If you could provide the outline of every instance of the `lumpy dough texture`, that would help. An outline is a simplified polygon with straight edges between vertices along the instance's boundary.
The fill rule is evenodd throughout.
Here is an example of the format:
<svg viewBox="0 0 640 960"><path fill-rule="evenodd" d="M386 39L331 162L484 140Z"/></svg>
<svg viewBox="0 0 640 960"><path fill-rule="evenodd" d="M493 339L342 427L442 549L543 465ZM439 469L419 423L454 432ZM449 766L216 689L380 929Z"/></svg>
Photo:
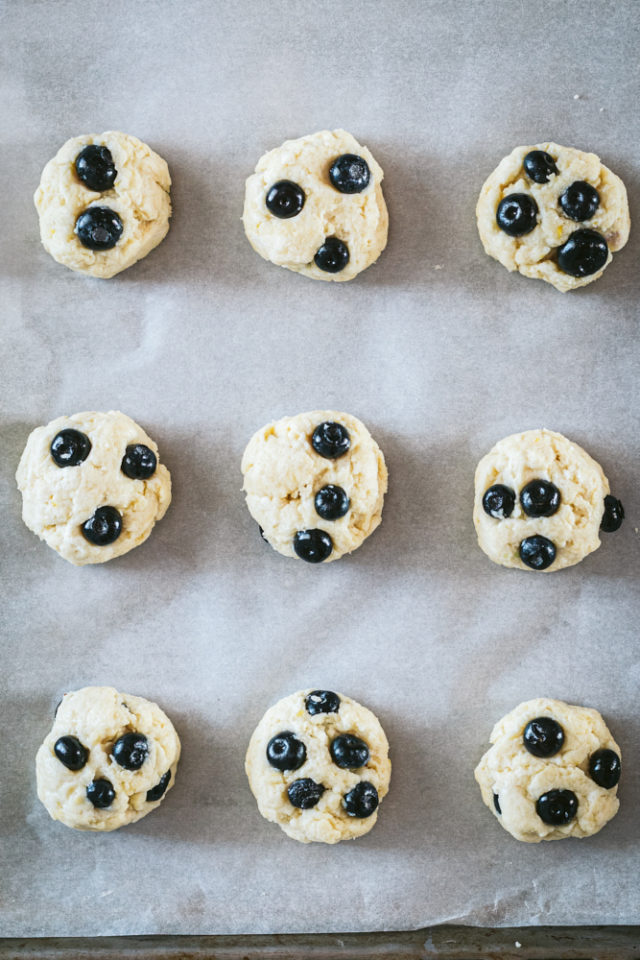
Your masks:
<svg viewBox="0 0 640 960"><path fill-rule="evenodd" d="M140 697L122 693L111 687L90 686L65 694L57 710L53 726L36 755L37 795L53 819L78 830L111 831L140 819L157 807L168 790L173 786L180 753L180 741L171 721L156 704ZM143 734L147 739L148 755L138 770L132 770L120 765L113 756L113 748L118 739L129 733ZM76 738L88 753L86 763L78 770L68 769L57 756L54 749L58 739L70 736ZM116 796L106 808L98 808L87 798L87 786L98 780L108 780ZM148 791L155 791L156 799L147 799Z"/></svg>
<svg viewBox="0 0 640 960"><path fill-rule="evenodd" d="M253 248L266 260L316 279L339 281L350 280L377 260L387 243L388 215L381 187L383 171L367 148L360 145L352 135L343 130L325 131L288 141L260 158L254 174L247 179L243 219L246 235ZM353 154L366 159L370 172L370 183L362 192L347 194L335 189L329 177L329 170L334 160L345 154ZM266 196L273 184L287 179L299 185L305 193L304 205L299 215L286 219L281 219L273 215L266 206ZM318 268L313 258L328 237L336 237L348 246L349 260L345 268L333 274Z"/></svg>
<svg viewBox="0 0 640 960"><path fill-rule="evenodd" d="M74 270L102 278L112 277L144 257L159 244L168 232L171 206L169 193L171 182L167 163L147 145L135 137L116 131L108 131L98 135L84 135L68 140L45 167L34 199L40 218L41 239L45 248L55 260ZM117 213L122 222L123 232L115 246L107 250L92 250L82 244L75 233L76 219L90 206L105 206ZM76 157L89 144L106 146L111 152L117 175L111 190L93 191L78 178L75 168Z"/></svg>
<svg viewBox="0 0 640 960"><path fill-rule="evenodd" d="M332 843L361 836L371 830L377 819L377 809L368 817L349 816L344 806L344 797L361 782L368 782L376 788L379 802L387 794L391 771L387 738L378 720L371 711L340 693L338 712L309 714L304 701L312 691L305 690L284 698L268 710L253 733L246 756L245 767L251 789L257 801L260 812L267 820L278 823L288 836L305 843L314 841ZM270 740L280 732L291 732L303 743L306 750L306 760L298 769L281 771L268 763L266 751ZM331 742L341 734L353 734L365 741L369 750L369 757L365 766L352 770L341 768L334 763L330 751ZM289 800L287 789L291 782L308 778L323 786L324 791L315 805L307 810L293 806Z"/></svg>
<svg viewBox="0 0 640 960"><path fill-rule="evenodd" d="M248 509L272 547L285 556L297 558L292 544L297 531L316 529L324 531L331 537L332 550L325 563L335 560L356 549L380 525L384 496L387 489L387 470L382 452L363 423L351 415L334 411L315 411L273 421L255 433L244 452L241 466ZM351 445L346 454L333 460L318 455L311 442L314 431L322 422L338 422L348 429ZM314 496L327 485L339 485L350 499L349 509L345 515L335 520L325 520L317 514Z"/></svg>
<svg viewBox="0 0 640 960"><path fill-rule="evenodd" d="M171 481L169 471L160 463L157 445L131 418L117 411L104 412L86 412L61 417L30 433L15 479L23 496L23 520L27 526L65 559L76 565L104 562L127 552L145 541L157 520L163 517L171 501ZM76 466L58 466L51 455L51 443L59 432L68 429L79 431L89 439L92 447L87 458ZM103 506L114 507L122 516L122 531L114 542L100 546L87 541L80 528ZM128 445L144 444L158 457L154 474L147 479L133 479L122 472L122 461Z"/></svg>
<svg viewBox="0 0 640 960"><path fill-rule="evenodd" d="M598 832L618 811L617 784L608 790L594 782L589 773L589 759L596 751L602 749L613 750L620 759L620 751L598 711L546 698L539 698L521 704L496 724L490 738L492 746L483 757L475 771L475 777L480 787L483 801L512 836L526 842L588 836ZM525 747L522 739L528 722L540 717L549 717L559 723L564 733L564 742L559 752L547 758L535 757ZM539 798L552 790L572 791L577 801L577 810L574 818L561 825L546 824L535 810Z"/></svg>
<svg viewBox="0 0 640 960"><path fill-rule="evenodd" d="M524 538L542 536L553 542L556 552L555 560L544 572L552 572L579 562L600 545L599 530L604 511L604 498L609 492L609 485L600 465L579 446L560 434L543 428L509 436L497 443L478 465L475 476L475 500L473 517L480 547L494 562L506 566L529 570L520 558L519 547ZM554 483L560 494L559 509L551 516L530 517L525 513L520 502L520 492L529 482L540 479ZM511 516L503 518L490 517L483 508L483 497L487 490L498 483L513 490L515 502Z"/></svg>
<svg viewBox="0 0 640 960"><path fill-rule="evenodd" d="M533 146L518 146L500 163L482 187L476 211L479 232L485 251L511 271L518 271L526 277L543 279L563 292L591 283L600 276L612 258L612 253L623 248L629 236L630 222L626 189L622 181L593 154L547 142ZM609 250L607 261L601 269L585 277L575 277L561 270L556 261L556 251L578 229L590 229L598 232L606 239ZM496 217L498 206L505 196L522 193L533 196L538 208L537 224L531 232L519 237L510 236L498 227ZM574 181L585 181L598 191L600 202L594 216L585 221L575 221L564 214L559 202L562 194ZM537 183L527 176L523 167L524 158L532 150L543 150L554 159L558 174L551 174L547 183Z"/></svg>

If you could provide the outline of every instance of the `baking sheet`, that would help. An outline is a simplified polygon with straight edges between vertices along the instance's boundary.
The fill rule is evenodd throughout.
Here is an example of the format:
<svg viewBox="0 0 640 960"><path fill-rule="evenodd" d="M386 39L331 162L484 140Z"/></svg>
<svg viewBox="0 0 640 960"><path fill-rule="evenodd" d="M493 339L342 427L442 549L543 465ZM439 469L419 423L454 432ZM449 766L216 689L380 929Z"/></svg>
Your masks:
<svg viewBox="0 0 640 960"><path fill-rule="evenodd" d="M638 231L596 285L569 295L510 274L483 254L474 226L474 204L485 176L514 145L548 139L595 151L628 185L633 220L638 194L640 8L634 3L372 2L239 3L5 2L1 127L4 227L0 234L2 265L3 537L0 935L21 936L246 933L406 929L448 921L487 925L639 922L638 624ZM174 481L174 503L146 545L107 565L78 569L66 564L23 526L13 475L29 430L63 413L114 407L131 415L155 438ZM243 503L239 462L249 435L272 418L321 407L351 411L367 424L385 452L391 481L381 528L351 558L320 568L285 560L265 546ZM246 743L266 707L306 685L349 693L378 713L391 743L393 780L375 829L365 838L334 847L298 845L260 817L242 771ZM368 145L383 168L391 222L389 247L378 264L350 284L314 283L264 262L248 247L240 221L244 182L261 153L289 137L340 125ZM495 720L522 700L544 694L601 709L624 753L620 814L589 841L523 845L511 839L484 809L472 775ZM173 718L184 744L176 786L155 814L110 836L79 834L53 822L36 798L33 760L61 693L94 682L156 699ZM628 513L624 527L581 565L554 575L534 576L493 566L476 547L471 515L473 473L478 459L503 435L543 425L567 434L599 460ZM45 163L69 136L111 128L138 135L168 160L173 179L174 217L168 239L144 261L110 282L83 278L54 263L40 246L32 196Z"/></svg>

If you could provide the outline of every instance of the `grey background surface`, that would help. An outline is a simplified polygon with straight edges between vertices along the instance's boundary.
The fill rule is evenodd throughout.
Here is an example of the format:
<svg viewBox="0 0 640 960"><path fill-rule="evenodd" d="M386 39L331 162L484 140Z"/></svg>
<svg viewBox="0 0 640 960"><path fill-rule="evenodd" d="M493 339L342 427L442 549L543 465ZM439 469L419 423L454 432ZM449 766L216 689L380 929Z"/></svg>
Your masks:
<svg viewBox="0 0 640 960"><path fill-rule="evenodd" d="M635 3L489 2L213 3L33 2L3 4L1 155L3 181L2 280L2 670L0 934L10 936L281 932L410 928L449 920L488 925L639 922L638 626L638 231L596 284L570 295L509 273L483 254L472 215L482 181L513 145L550 139L596 152L628 185L632 219L638 208L640 6ZM13 475L29 430L63 413L119 407L149 430L173 476L174 503L146 545L111 564L80 569L67 565L23 526ZM351 557L321 569L285 560L263 544L242 500L239 459L251 433L272 418L321 407L343 409L363 418L385 452L391 480L381 529ZM360 841L332 847L298 845L260 817L243 772L245 744L265 708L305 685L340 689L375 710L388 733L395 769L375 830ZM368 145L383 168L391 223L389 246L377 265L349 284L318 284L275 267L252 252L240 226L244 180L261 154L286 138L340 125ZM543 694L602 710L624 752L620 815L589 841L524 845L510 839L483 807L472 775L495 720L520 701ZM36 797L32 762L62 692L95 682L156 699L175 721L184 745L176 786L155 814L113 835L78 834L51 821ZM582 564L554 575L536 576L493 566L477 548L471 518L473 472L478 459L504 434L543 425L567 434L599 460L628 512L625 526ZM167 240L145 260L110 282L84 278L55 263L41 248L32 196L45 163L69 136L115 128L138 135L169 161L175 216Z"/></svg>

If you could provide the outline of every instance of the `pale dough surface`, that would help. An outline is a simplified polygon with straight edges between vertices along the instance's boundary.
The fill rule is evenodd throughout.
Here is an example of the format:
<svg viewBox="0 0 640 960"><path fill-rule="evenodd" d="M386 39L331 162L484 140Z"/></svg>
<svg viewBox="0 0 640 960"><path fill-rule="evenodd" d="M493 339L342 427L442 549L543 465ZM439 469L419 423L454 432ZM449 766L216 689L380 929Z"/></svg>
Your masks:
<svg viewBox="0 0 640 960"><path fill-rule="evenodd" d="M626 189L622 181L604 165L596 155L549 142L530 146L516 147L496 168L483 185L476 210L478 228L485 252L500 262L510 271L518 271L526 277L543 279L563 292L591 283L600 276L612 258L612 253L622 249L627 242L630 226L630 220ZM609 246L609 256L606 265L599 271L583 278L574 277L559 269L553 257L554 251L565 243L577 229L591 228L604 236ZM526 193L534 198L538 207L538 223L532 232L520 237L512 237L499 228L496 222L497 208L502 199L513 193ZM595 187L600 196L600 203L593 218L583 222L574 221L563 213L559 200L565 189L577 180L583 180ZM551 176L548 182L540 184L529 179L523 169L523 158L532 150L541 150L551 154L560 173Z"/></svg>
<svg viewBox="0 0 640 960"><path fill-rule="evenodd" d="M387 470L382 452L363 423L349 414L325 410L305 413L271 422L253 435L244 453L241 466L248 509L263 530L265 538L281 554L298 559L293 548L293 537L298 530L322 529L332 537L333 549L325 563L335 560L357 548L380 525L384 496L387 489ZM335 460L327 459L316 453L310 441L316 427L324 421L335 421L344 425L350 434L351 446L345 455ZM350 498L350 508L346 515L334 521L323 520L315 511L314 498L319 489L329 484L341 486Z"/></svg>
<svg viewBox="0 0 640 960"><path fill-rule="evenodd" d="M245 232L253 248L266 260L315 279L346 282L376 261L386 246L388 229L388 214L381 187L383 172L369 150L345 130L324 131L284 142L280 147L268 152L259 160L254 173L247 179L243 217ZM333 160L346 152L365 158L370 170L370 181L364 192L353 194L340 193L329 180L329 169ZM292 180L303 189L306 197L302 212L291 219L280 219L272 215L264 202L270 186L280 180ZM347 244L350 256L347 266L340 272L333 274L320 270L314 262L314 256L326 238L333 235Z"/></svg>
<svg viewBox="0 0 640 960"><path fill-rule="evenodd" d="M171 213L170 190L171 180L166 162L147 145L135 137L116 131L107 131L101 134L82 135L68 140L45 166L34 200L40 219L41 242L54 259L76 271L102 278L110 278L144 257L159 244L168 232ZM88 206L105 206L115 211L122 220L123 232L117 244L109 250L99 251L88 249L78 239L74 231L77 218ZM105 145L110 150L118 175L111 189L103 192L93 191L78 178L75 169L76 156L89 144Z"/></svg>
<svg viewBox="0 0 640 960"><path fill-rule="evenodd" d="M546 698L540 698L522 703L496 724L490 736L492 747L483 757L475 771L475 777L481 789L483 801L509 833L517 839L527 842L589 836L599 831L618 811L617 785L609 790L601 787L589 777L589 758L598 749L611 749L620 756L620 750L598 711ZM550 758L537 758L527 751L521 738L528 721L547 715L563 726L565 740L560 751ZM536 811L536 800L551 789L572 790L579 801L576 817L566 825L556 826L543 823ZM496 813L493 795L498 795L501 814Z"/></svg>
<svg viewBox="0 0 640 960"><path fill-rule="evenodd" d="M58 708L52 728L36 755L37 795L53 819L79 830L110 831L140 819L156 808L174 783L181 748L178 736L170 720L157 704L140 697L122 693L111 687L91 686L66 694ZM127 770L112 758L113 745L125 733L143 733L148 739L149 754L139 770ZM56 741L64 736L75 736L89 752L87 763L78 772L67 769L53 752ZM115 798L109 808L97 809L86 797L86 787L97 778L110 781L115 791ZM172 774L162 799L151 801L146 800L147 792L156 787L168 770Z"/></svg>
<svg viewBox="0 0 640 960"><path fill-rule="evenodd" d="M359 818L348 815L343 806L343 797L361 781L368 781L376 787L380 801L387 795L391 771L387 738L378 720L371 711L340 693L340 707L337 713L322 713L312 716L306 711L305 698L312 690L304 690L282 699L267 711L252 735L245 760L245 769L261 814L269 821L278 823L288 836L305 843L315 841L330 844L364 835L375 825L379 808L367 818ZM269 764L266 755L267 746L271 738L284 731L290 731L305 744L307 755L305 763L296 770L280 771ZM343 733L355 734L367 743L370 753L367 765L354 771L340 768L333 762L329 749L332 739ZM310 778L326 788L315 807L305 810L295 807L288 801L287 788L290 783L301 778Z"/></svg>
<svg viewBox="0 0 640 960"><path fill-rule="evenodd" d="M156 521L163 517L171 501L171 481L169 471L160 463L157 445L131 418L118 411L86 412L60 417L30 434L16 473L16 480L23 497L23 520L27 526L65 559L76 565L104 562L127 552L147 539ZM115 507L122 516L122 533L111 545L99 546L88 543L81 531L81 525L91 517L97 508L106 505ZM58 467L51 455L50 445L57 433L70 427L87 435L92 445L88 458L77 466ZM122 472L121 465L127 445L143 443L156 454L158 461L154 474L147 480L131 479Z"/></svg>
<svg viewBox="0 0 640 960"><path fill-rule="evenodd" d="M599 530L604 511L604 498L609 492L609 484L599 464L579 446L558 433L543 428L509 436L498 442L479 463L475 475L475 497L473 517L480 547L496 564L530 570L519 557L519 546L523 538L539 534L552 541L556 548L556 559L544 572L548 573L579 562L600 545ZM561 503L556 513L549 517L532 518L524 513L519 499L522 488L535 478L552 482L560 491ZM499 520L486 514L481 503L486 490L495 484L502 484L513 489L516 499L514 510L510 517Z"/></svg>

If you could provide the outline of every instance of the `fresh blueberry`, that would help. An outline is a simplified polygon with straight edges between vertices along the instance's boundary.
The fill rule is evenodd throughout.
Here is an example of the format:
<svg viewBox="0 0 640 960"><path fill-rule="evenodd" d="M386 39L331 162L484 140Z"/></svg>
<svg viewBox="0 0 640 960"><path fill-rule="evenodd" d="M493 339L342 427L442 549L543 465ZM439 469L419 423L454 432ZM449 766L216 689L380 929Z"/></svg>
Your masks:
<svg viewBox="0 0 640 960"><path fill-rule="evenodd" d="M593 217L600 203L599 193L592 185L585 181L578 180L569 185L560 197L559 203L565 215L575 221L586 221Z"/></svg>
<svg viewBox="0 0 640 960"><path fill-rule="evenodd" d="M314 450L321 456L327 459L336 459L347 453L351 444L350 436L346 428L340 422L326 421L318 425L314 430L311 441Z"/></svg>
<svg viewBox="0 0 640 960"><path fill-rule="evenodd" d="M612 750L604 748L596 751L591 755L589 762L589 772L591 779L600 786L607 789L613 788L619 782L621 771L621 764L620 757Z"/></svg>
<svg viewBox="0 0 640 960"><path fill-rule="evenodd" d="M526 155L523 162L523 166L527 177L537 183L544 183L548 182L551 176L558 174L558 170L554 160L547 152L540 150L533 150Z"/></svg>
<svg viewBox="0 0 640 960"><path fill-rule="evenodd" d="M519 548L519 554L520 558L525 565L535 570L543 570L550 566L555 559L556 553L556 548L552 541L547 538L540 535L535 535L526 538L521 541Z"/></svg>
<svg viewBox="0 0 640 960"><path fill-rule="evenodd" d="M86 795L88 800L98 809L104 809L109 807L115 798L116 794L111 782L105 779L97 779L89 784L86 789Z"/></svg>
<svg viewBox="0 0 640 960"><path fill-rule="evenodd" d="M129 478L144 480L148 479L154 474L157 464L157 459L155 454L150 448L143 444L135 444L127 446L121 465L122 472Z"/></svg>
<svg viewBox="0 0 640 960"><path fill-rule="evenodd" d="M324 242L318 249L314 257L314 261L317 267L324 272L337 273L343 270L348 264L350 257L347 245L342 241L336 237L331 236L326 238Z"/></svg>
<svg viewBox="0 0 640 960"><path fill-rule="evenodd" d="M113 506L103 506L96 509L95 513L80 528L83 535L89 542L97 546L109 545L117 540L122 531L122 516Z"/></svg>
<svg viewBox="0 0 640 960"><path fill-rule="evenodd" d="M366 765L369 759L370 753L367 743L362 739L352 734L343 734L336 737L330 744L330 752L333 762L342 769L357 769Z"/></svg>
<svg viewBox="0 0 640 960"><path fill-rule="evenodd" d="M171 770L168 770L161 778L157 785L147 792L146 797L147 802L154 802L160 800L166 791L171 779Z"/></svg>
<svg viewBox="0 0 640 960"><path fill-rule="evenodd" d="M267 746L266 754L269 764L280 771L295 770L302 766L306 760L307 754L304 743L300 740L290 731L283 731L272 737Z"/></svg>
<svg viewBox="0 0 640 960"><path fill-rule="evenodd" d="M303 208L305 201L305 193L299 185L289 180L281 180L272 185L266 196L266 206L273 215L281 219L288 219L297 216Z"/></svg>
<svg viewBox="0 0 640 960"><path fill-rule="evenodd" d="M59 761L69 770L78 771L84 767L89 757L89 750L74 736L69 735L61 737L57 740L54 746L54 752Z"/></svg>
<svg viewBox="0 0 640 960"><path fill-rule="evenodd" d="M116 212L107 207L93 206L88 208L76 218L75 233L82 244L89 249L100 251L111 249L116 245L122 234L123 230L122 221Z"/></svg>
<svg viewBox="0 0 640 960"><path fill-rule="evenodd" d="M313 716L319 714L338 713L340 705L340 698L334 692L325 690L314 690L305 698L305 706L308 713Z"/></svg>
<svg viewBox="0 0 640 960"><path fill-rule="evenodd" d="M494 793L493 794L493 801L494 807L499 816L500 815L503 814L502 813L499 801L499 795Z"/></svg>
<svg viewBox="0 0 640 960"><path fill-rule="evenodd" d="M337 485L329 484L318 491L315 496L314 502L316 511L321 518L329 521L339 519L348 512L350 504L350 500L344 489Z"/></svg>
<svg viewBox="0 0 640 960"><path fill-rule="evenodd" d="M103 192L111 189L117 177L117 173L110 150L105 146L91 144L84 148L76 157L75 166L77 176L90 190Z"/></svg>
<svg viewBox="0 0 640 960"><path fill-rule="evenodd" d="M339 192L346 194L353 194L362 192L369 185L370 173L369 167L365 159L357 155L351 154L345 154L338 157L333 163L329 172L330 181Z"/></svg>
<svg viewBox="0 0 640 960"><path fill-rule="evenodd" d="M333 548L333 542L329 534L322 530L318 529L309 529L307 530L297 531L293 540L293 548L298 557L309 563L319 563L327 559L331 553Z"/></svg>
<svg viewBox="0 0 640 960"><path fill-rule="evenodd" d="M137 770L141 768L149 754L149 747L147 737L140 733L132 732L123 735L119 737L114 746L112 752L114 760L121 766L129 770Z"/></svg>
<svg viewBox="0 0 640 960"><path fill-rule="evenodd" d="M556 721L550 717L542 716L533 719L527 723L523 733L523 743L527 751L534 756L541 758L548 758L559 752L564 742L564 732L562 726Z"/></svg>
<svg viewBox="0 0 640 960"><path fill-rule="evenodd" d="M578 801L574 792L570 790L553 789L539 797L536 803L536 811L541 820L549 825L560 826L568 823L575 818L578 807Z"/></svg>
<svg viewBox="0 0 640 960"><path fill-rule="evenodd" d="M528 234L536 227L538 210L535 200L529 194L518 194L514 193L504 197L497 208L496 221L500 229L512 237L518 237Z"/></svg>
<svg viewBox="0 0 640 960"><path fill-rule="evenodd" d="M365 819L374 813L378 806L379 801L377 790L373 784L367 781L361 781L351 790L344 797L344 808L349 816Z"/></svg>
<svg viewBox="0 0 640 960"><path fill-rule="evenodd" d="M515 494L512 489L502 484L496 484L487 489L483 497L482 503L484 511L490 516L497 519L503 519L508 518L512 514L515 504Z"/></svg>
<svg viewBox="0 0 640 960"><path fill-rule="evenodd" d="M581 278L597 272L606 265L608 257L608 245L606 240L599 232L589 229L581 229L573 232L566 242L557 250L557 262L560 270L574 277Z"/></svg>
<svg viewBox="0 0 640 960"><path fill-rule="evenodd" d="M88 458L92 445L88 437L83 433L74 429L69 428L61 431L53 438L50 447L50 452L55 463L61 468L78 465Z"/></svg>
<svg viewBox="0 0 640 960"><path fill-rule="evenodd" d="M552 516L559 508L561 500L560 492L554 484L548 481L536 479L531 481L521 490L520 499L523 510L528 516L536 518Z"/></svg>
<svg viewBox="0 0 640 960"><path fill-rule="evenodd" d="M621 501L610 495L606 495L604 501L604 512L600 526L600 529L604 532L614 532L620 528L625 516L624 508Z"/></svg>
<svg viewBox="0 0 640 960"><path fill-rule="evenodd" d="M313 807L317 804L325 790L324 786L309 778L303 778L292 782L287 789L288 798L292 805L298 808L304 809L308 809Z"/></svg>

